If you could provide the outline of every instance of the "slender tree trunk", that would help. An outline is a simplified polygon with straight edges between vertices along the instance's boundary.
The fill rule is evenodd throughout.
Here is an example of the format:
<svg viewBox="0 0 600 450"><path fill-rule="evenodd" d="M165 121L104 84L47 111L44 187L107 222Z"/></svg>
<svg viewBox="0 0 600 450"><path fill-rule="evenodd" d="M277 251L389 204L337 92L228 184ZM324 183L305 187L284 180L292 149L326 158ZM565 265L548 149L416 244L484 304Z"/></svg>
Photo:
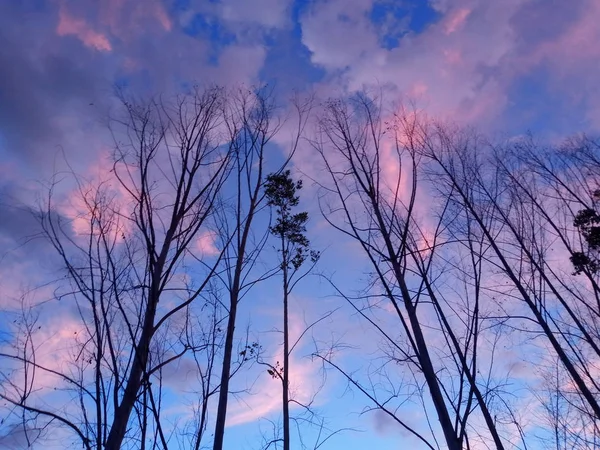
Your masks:
<svg viewBox="0 0 600 450"><path fill-rule="evenodd" d="M449 450L461 450L461 446L448 411L427 346L417 314L416 308L412 301L398 258L391 239L385 224L378 200L374 195L369 195L379 228L382 234L394 274L399 286L405 309L409 319L415 342L417 357L426 382Z"/></svg>
<svg viewBox="0 0 600 450"><path fill-rule="evenodd" d="M279 251L281 255L281 261L280 268L282 273L283 289L283 362L281 370L279 370L279 362L272 368L282 383L283 446L283 450L289 450L291 437L290 429L289 398L290 349L289 326L289 297L294 286L299 279L294 282L292 280L306 259L310 256L314 263L318 257L315 252L309 249L309 239L305 236L308 217L308 212L293 213L292 210L300 204L297 193L302 187L302 181L294 182L290 175L290 170L284 172L271 174L266 178L265 193L269 206L273 207L276 213L275 225L270 226L270 231L279 238Z"/></svg>
<svg viewBox="0 0 600 450"><path fill-rule="evenodd" d="M225 343L225 350L220 382L218 408L217 413L215 429L215 434L213 448L215 450L223 450L224 431L226 419L230 377L231 369L231 363L233 352L233 345L238 298L237 292L230 293L230 308Z"/></svg>
<svg viewBox="0 0 600 450"><path fill-rule="evenodd" d="M135 354L132 366L123 397L119 406L115 412L112 426L108 435L105 447L106 450L119 450L127 430L127 425L142 382L142 376L146 369L149 353L149 346L154 330L154 321L157 305L156 296L153 294L149 301L148 309L145 316L142 332Z"/></svg>
<svg viewBox="0 0 600 450"><path fill-rule="evenodd" d="M461 447L441 391L437 377L417 315L416 310L410 298L410 294L406 285L403 279L399 277L400 288L404 299L404 303L413 333L419 360L437 414L449 450L461 450ZM393 266L397 276L402 276L398 262L393 262Z"/></svg>
<svg viewBox="0 0 600 450"><path fill-rule="evenodd" d="M282 395L283 421L283 450L290 450L290 428L289 405L289 334L288 311L288 299L289 295L287 262L284 258L283 272L284 294L283 300L284 330L283 362Z"/></svg>
<svg viewBox="0 0 600 450"><path fill-rule="evenodd" d="M230 304L223 362L219 390L219 396L215 428L215 434L213 446L213 450L223 450L223 445L226 420L229 386L231 374L231 362L233 354L233 349L235 326L237 314L237 309L242 281L242 274L248 239L256 208L258 204L258 195L261 184L258 180L253 194L247 217L244 224L241 239L238 243L238 249L234 277L230 293ZM238 211L238 231L241 224L241 219ZM262 165L259 170L259 180L261 179L262 169Z"/></svg>
<svg viewBox="0 0 600 450"><path fill-rule="evenodd" d="M440 305L429 281L424 278L427 290L436 307L439 316L446 330L445 331L453 345L455 354L457 355L468 382L478 402L481 411L489 431L494 441L497 450L504 450L504 446L501 440L486 402L476 382L474 370L472 373L465 355L461 348L458 340ZM475 335L478 332L474 331Z"/></svg>
<svg viewBox="0 0 600 450"><path fill-rule="evenodd" d="M247 276L252 272L253 264L249 259L256 259L264 245L265 240L252 241L251 233L254 217L260 210L263 199L262 189L264 184L263 167L266 145L278 130L270 124L273 107L268 93L261 91L257 93L246 94L245 88L235 100L235 106L225 120L229 130L231 150L235 153L237 176L236 225L233 236L235 240L235 251L230 260L226 259L226 271L229 277L227 282L230 295L230 307L225 345L224 358L221 375L214 437L213 450L222 450L223 446L233 351L235 325L238 303L242 294L247 292L255 282L261 281L262 276L249 283ZM280 170L289 162L289 157L284 163ZM254 241L254 247L247 251L248 245L252 246ZM295 143L291 153L295 151ZM227 235L229 246L231 241ZM233 268L232 260L236 260Z"/></svg>
<svg viewBox="0 0 600 450"><path fill-rule="evenodd" d="M131 370L122 400L114 415L113 423L109 432L105 446L105 450L119 450L126 433L130 416L142 383L142 378L147 369L151 340L154 334L154 324L160 293L160 286L161 278L175 231L177 222L174 221L167 233L158 259L153 266L152 283L140 339L135 352Z"/></svg>

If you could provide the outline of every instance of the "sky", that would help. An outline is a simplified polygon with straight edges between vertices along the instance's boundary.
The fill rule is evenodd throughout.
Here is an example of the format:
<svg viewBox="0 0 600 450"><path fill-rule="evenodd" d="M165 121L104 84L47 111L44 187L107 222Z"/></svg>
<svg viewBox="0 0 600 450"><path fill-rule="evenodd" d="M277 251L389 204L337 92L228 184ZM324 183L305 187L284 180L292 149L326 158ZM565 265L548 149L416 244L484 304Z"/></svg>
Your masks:
<svg viewBox="0 0 600 450"><path fill-rule="evenodd" d="M65 160L79 173L91 173L100 166L111 143L106 119L115 108L114 92L119 87L137 96L177 94L195 83L256 86L268 82L283 100L296 93L311 94L322 100L366 89L379 89L390 103L411 101L429 114L475 128L493 136L512 137L530 132L550 142L578 132L600 132L600 3L596 0L405 0L137 0L5 0L0 2L0 304L3 311L16 312L18 292L42 284L53 266L47 242L26 239L37 231L35 221L21 205L35 205L54 172L65 168ZM367 402L356 393L343 397L343 383L332 374L316 401L334 426L347 423L361 431L342 433L331 448L361 449L370 446L383 449L401 448L403 434L376 414L360 415ZM239 382L252 384L255 394L231 404L227 448L255 448L257 434L278 414L276 395L271 402L264 400L275 388L259 373ZM310 228L316 244L327 249L321 262L324 272L342 274L340 279L350 285L361 278L359 263L338 264L331 255L357 250L348 243L335 241L316 211ZM312 277L296 296L292 327L298 335L305 321L340 306L327 289ZM276 299L268 299L268 285L252 295L264 299L243 310L242 318L258 330L270 330L278 312ZM322 379L312 362L299 356L296 362L297 378L304 380L298 394L309 396ZM300 146L295 174L311 168L308 150ZM332 327L343 336L363 325L348 320L345 328L337 322ZM35 289L37 298L51 297L51 286ZM60 339L71 332L67 327L50 335L60 346ZM373 350L367 342L358 363Z"/></svg>

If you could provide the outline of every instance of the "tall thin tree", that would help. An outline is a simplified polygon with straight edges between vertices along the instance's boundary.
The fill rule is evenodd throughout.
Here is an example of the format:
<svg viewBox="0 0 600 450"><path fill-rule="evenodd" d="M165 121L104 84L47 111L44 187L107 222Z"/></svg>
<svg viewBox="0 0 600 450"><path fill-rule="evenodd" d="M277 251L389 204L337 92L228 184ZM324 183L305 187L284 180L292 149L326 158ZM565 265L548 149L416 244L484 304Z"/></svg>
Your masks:
<svg viewBox="0 0 600 450"><path fill-rule="evenodd" d="M262 272L256 269L269 232L256 229L256 219L266 207L264 189L266 178L267 156L274 137L280 132L284 122L275 115L276 109L272 92L267 86L253 91L239 89L234 95L233 100L225 111L226 122L231 147L233 163L232 188L233 198L223 203L231 205L221 209L219 224L220 233L226 241L221 279L228 293L227 305L228 313L224 353L214 436L213 450L223 450L230 381L232 374L231 364L234 353L236 321L239 303L254 285L278 272L278 268L268 269ZM297 123L292 133L290 146L274 173L279 173L284 169L295 152L304 129L311 104L310 98L307 102L296 101L293 105L297 114Z"/></svg>
<svg viewBox="0 0 600 450"><path fill-rule="evenodd" d="M318 252L310 250L310 243L306 235L306 225L308 218L308 212L293 212L299 204L298 190L302 189L302 180L294 181L290 174L290 170L279 173L271 174L267 177L265 185L265 194L267 198L267 204L274 209L275 224L270 227L270 232L277 238L283 287L283 366L270 369L271 375L280 379L282 386L283 442L283 450L290 450L290 417L289 412L290 396L290 346L289 323L289 297L296 284L307 273L298 276L303 263L309 258L314 264L320 256Z"/></svg>

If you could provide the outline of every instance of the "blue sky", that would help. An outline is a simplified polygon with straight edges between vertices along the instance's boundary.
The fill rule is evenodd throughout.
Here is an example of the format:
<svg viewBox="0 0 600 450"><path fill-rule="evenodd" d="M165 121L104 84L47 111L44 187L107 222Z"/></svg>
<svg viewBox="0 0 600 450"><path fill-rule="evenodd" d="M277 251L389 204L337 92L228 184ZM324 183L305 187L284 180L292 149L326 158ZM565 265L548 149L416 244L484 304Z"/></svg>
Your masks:
<svg viewBox="0 0 600 450"><path fill-rule="evenodd" d="M485 0L219 0L28 0L0 2L0 277L0 306L8 317L17 310L18 291L45 283L53 265L35 255L49 255L51 250L39 242L33 251L20 245L35 226L10 204L35 205L53 172L64 169L66 159L77 172L92 173L111 143L106 124L115 107L114 88L117 84L137 96L177 94L194 83L255 86L265 83L274 86L283 116L288 113L291 94L314 95L317 103L331 97L346 96L361 89L380 90L388 107L409 100L432 116L447 119L496 136L510 137L532 132L541 139L556 140L577 132L597 133L600 129L600 87L597 82L600 65L600 3L596 0L515 0L492 2ZM380 449L417 448L395 426L374 413L360 414L369 403L357 391L345 396L345 383L332 372L315 403L334 429L347 425L361 430L339 434L328 448L361 449L371 447ZM361 286L364 264L352 260L358 249L328 233L314 201L316 191L306 182L304 205L313 217L309 231L317 247L326 248L320 270L334 275L349 289ZM256 379L255 392L231 408L232 418L245 416L228 429L227 448L256 448L261 428L279 417L277 406L261 408L260 394L270 390L269 380L256 368L235 381L241 387ZM304 315L311 319L342 305L329 288L312 277L298 289L294 313L300 327ZM268 295L275 288L268 285L258 288L241 310L241 327L250 322L255 333L273 328L277 322L278 298ZM323 339L332 330L357 345L355 330L362 326L343 309L330 328L316 332ZM301 376L312 382L319 379L319 373L304 356L311 354L311 342L306 342L297 356ZM302 145L294 162L294 173L317 173L307 144ZM373 340L347 358L348 367L364 368L377 346ZM43 320L60 335L61 319L48 314ZM34 290L38 302L51 295L49 288ZM269 352L277 351L277 337L264 341ZM285 150L284 137L274 144L273 152ZM242 415L247 406L257 413ZM338 255L347 256L340 265Z"/></svg>

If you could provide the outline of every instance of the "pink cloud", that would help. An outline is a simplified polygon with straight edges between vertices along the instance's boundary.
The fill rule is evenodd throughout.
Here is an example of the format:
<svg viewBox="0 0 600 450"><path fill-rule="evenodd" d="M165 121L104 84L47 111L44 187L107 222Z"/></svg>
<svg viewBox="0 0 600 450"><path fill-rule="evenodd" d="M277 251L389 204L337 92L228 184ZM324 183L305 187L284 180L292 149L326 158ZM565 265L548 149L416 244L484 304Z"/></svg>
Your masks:
<svg viewBox="0 0 600 450"><path fill-rule="evenodd" d="M461 52L457 50L453 49L447 49L443 51L443 52L446 62L451 66L460 64L463 60Z"/></svg>
<svg viewBox="0 0 600 450"><path fill-rule="evenodd" d="M455 32L463 27L467 19L471 13L471 10L467 8L461 8L449 14L444 24L445 32L447 34L451 34Z"/></svg>
<svg viewBox="0 0 600 450"><path fill-rule="evenodd" d="M526 58L522 62L529 68L545 61L551 62L556 65L555 69L573 70L568 64L592 62L592 58L600 57L600 46L590 44L600 41L600 31L596 25L600 19L600 3L593 1L586 1L582 14L566 28L552 38L543 40L532 47L530 52L525 54Z"/></svg>
<svg viewBox="0 0 600 450"><path fill-rule="evenodd" d="M227 425L234 426L252 422L281 412L281 383L279 379L275 379L266 372L267 367L261 365L257 367L260 371L258 379L252 390L252 394L244 397L241 402L234 404L228 414ZM290 399L302 404L309 404L320 388L321 383L320 366L316 361L299 356L300 352L298 346L290 357ZM291 313L290 318L290 342L296 342L305 329L306 325L299 313ZM277 332L277 342L264 343L270 348L278 346L272 357L267 360L270 364L275 365L277 361L283 361L283 355L279 340L281 336ZM294 402L290 404L291 412L300 407Z"/></svg>
<svg viewBox="0 0 600 450"><path fill-rule="evenodd" d="M127 190L116 178L113 171L113 162L108 149L100 152L96 160L90 165L76 184L72 187L56 205L57 210L63 215L71 220L72 231L79 236L99 235L101 231L107 233L109 239L119 242L131 227L131 223L123 220L122 216L129 217L131 213L130 195Z"/></svg>
<svg viewBox="0 0 600 450"><path fill-rule="evenodd" d="M366 13L371 3L361 2L356 9L359 13L349 13L350 20L340 18L345 14L345 2L333 0L315 7L302 17L303 41L311 52L312 61L331 71L326 83L330 93L342 87L348 90L361 90L364 86L383 85L391 89L386 97L396 99L404 95L419 97L419 104L427 108L430 113L477 125L493 125L510 101L509 96L512 84L542 59L554 58L556 73L566 72L573 76L594 72L564 62L576 60L591 66L595 64L598 46L581 44L600 40L595 24L600 16L599 7L589 2L585 14L571 24L568 31L558 38L562 31L553 31L554 35L537 44L515 25L515 18L520 17L525 7L542 8L522 0L512 0L501 3L461 0L439 3L437 7L444 17L418 34L409 34L400 40L398 47L390 50L382 48ZM557 88L568 89L568 84Z"/></svg>
<svg viewBox="0 0 600 450"><path fill-rule="evenodd" d="M172 27L172 22L164 8L161 3L154 2L153 12L154 10L154 15L165 31L171 31Z"/></svg>
<svg viewBox="0 0 600 450"><path fill-rule="evenodd" d="M202 256L215 256L219 254L220 250L215 246L217 235L213 232L205 231L200 233L200 234L196 241L196 249L200 252Z"/></svg>
<svg viewBox="0 0 600 450"><path fill-rule="evenodd" d="M426 95L429 90L429 89L428 85L421 81L415 81L411 87L409 88L407 93L409 98L413 98L417 99L417 100L425 95Z"/></svg>
<svg viewBox="0 0 600 450"><path fill-rule="evenodd" d="M482 104L493 107L482 116L480 108L477 119L481 121L496 114L506 103L502 85L495 84L493 79L482 77L481 68L495 66L510 52L514 42L510 33L509 21L518 6L517 0L497 7L492 5L481 7L475 13L473 8L461 5L467 2L458 1L442 20L429 26L420 34L410 34L400 40L399 47L389 50L381 47L374 28L364 11L368 11L371 2L361 2L362 9L355 15L351 15L351 21L339 19L347 9L344 2L334 0L319 8L315 8L301 19L303 28L303 42L310 49L313 63L322 65L327 69L343 71L339 73L332 72L329 81L330 91L342 86L349 90L359 90L366 86L382 85L389 89L385 96L392 102L404 95L419 97L419 104L426 105L429 112L460 118L464 115L474 116L473 109Z"/></svg>
<svg viewBox="0 0 600 450"><path fill-rule="evenodd" d="M593 131L600 130L600 110L597 105L600 101L600 92L595 75L600 69L600 30L597 25L600 20L600 4L593 0L588 0L581 3L578 16L559 32L550 38L538 42L519 53L515 59L515 71L519 74L526 73L537 68L547 68L551 76L550 81L552 90L557 93L562 93L578 112L583 113Z"/></svg>
<svg viewBox="0 0 600 450"><path fill-rule="evenodd" d="M61 4L59 11L59 22L56 29L56 33L60 36L65 36L72 35L76 37L85 45L98 51L107 52L112 51L112 46L109 40L105 35L94 30L84 19L73 17L67 12L65 7Z"/></svg>
<svg viewBox="0 0 600 450"><path fill-rule="evenodd" d="M553 94L567 100L580 115L585 115L593 126L600 129L599 89L593 75L600 69L600 30L596 25L600 19L600 4L592 0L584 0L572 8L545 7L542 3L523 0L509 0L503 3L472 0L438 1L433 5L443 17L418 33L410 33L401 39L398 46L390 50L383 48L377 37L377 30L370 22L368 11L372 3L358 1L351 12L347 12L346 3L340 0L332 0L317 4L301 18L303 42L311 52L312 62L329 70L329 76L323 84L323 89L333 96L341 89L348 91L359 90L366 86L382 85L389 89L385 97L395 100L402 96L418 97L419 104L433 114L495 131L503 125L500 119L506 108L520 100L513 97L515 84L522 78L541 68L548 71L548 89L553 90ZM428 89L415 89L424 86Z"/></svg>
<svg viewBox="0 0 600 450"><path fill-rule="evenodd" d="M73 35L88 47L103 52L110 52L114 49L111 40L116 39L131 43L133 39L146 34L155 34L157 30L168 32L172 30L173 24L161 0L149 0L142 3L125 0L106 0L99 3L94 19L80 17L71 10L67 8L64 2L59 3L59 22L56 28L57 35L62 36ZM81 15L90 13L80 8ZM80 7L77 4L70 8ZM125 57L126 61L132 60Z"/></svg>

